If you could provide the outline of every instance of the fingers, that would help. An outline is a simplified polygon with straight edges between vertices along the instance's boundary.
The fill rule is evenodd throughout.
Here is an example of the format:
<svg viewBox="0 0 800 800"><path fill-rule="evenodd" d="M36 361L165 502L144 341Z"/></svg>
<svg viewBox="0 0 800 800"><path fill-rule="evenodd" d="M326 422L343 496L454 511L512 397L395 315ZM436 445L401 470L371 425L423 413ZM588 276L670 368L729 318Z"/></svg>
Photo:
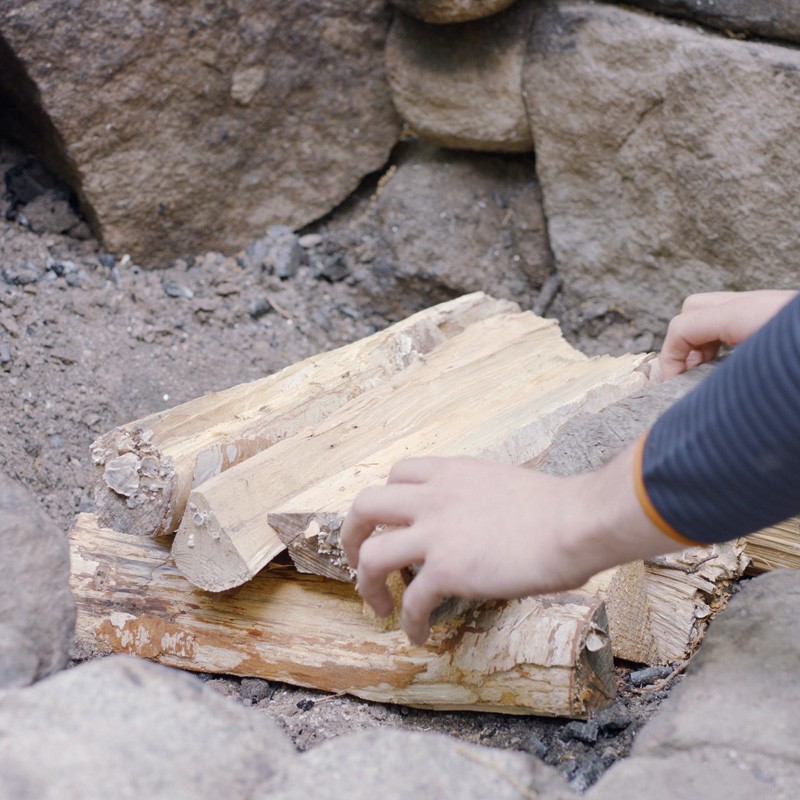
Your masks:
<svg viewBox="0 0 800 800"><path fill-rule="evenodd" d="M415 502L416 486L404 484L395 484L377 487L368 487L360 492L346 517L341 530L341 542L351 568L357 569L359 562L359 550L364 542L378 525L383 524L401 526L409 526L413 521L413 511Z"/></svg>
<svg viewBox="0 0 800 800"><path fill-rule="evenodd" d="M719 311L723 304L719 303L708 308L686 312L674 318L669 324L666 337L659 358L664 379L670 378L712 358L716 355L721 337L724 333L724 318L720 319Z"/></svg>
<svg viewBox="0 0 800 800"><path fill-rule="evenodd" d="M430 632L430 616L434 609L445 599L445 595L435 587L434 582L430 579L431 572L423 566L404 593L401 617L401 624L412 643L419 645L425 644Z"/></svg>
<svg viewBox="0 0 800 800"><path fill-rule="evenodd" d="M714 292L708 292L692 294L687 297L682 305L682 313L706 309L726 302L737 296L738 292L728 291L716 291Z"/></svg>
<svg viewBox="0 0 800 800"><path fill-rule="evenodd" d="M713 292L691 295L684 302L682 312L670 322L660 357L660 363L663 377L668 378L700 364L717 358L720 342L735 345L745 340L763 325L798 293L792 290L760 290L748 292Z"/></svg>
<svg viewBox="0 0 800 800"><path fill-rule="evenodd" d="M412 528L400 528L371 537L363 544L359 555L358 576L358 590L362 597L373 609L378 616L387 616L393 610L393 599L386 586L386 579L389 573L423 561L425 556L424 544L419 533Z"/></svg>

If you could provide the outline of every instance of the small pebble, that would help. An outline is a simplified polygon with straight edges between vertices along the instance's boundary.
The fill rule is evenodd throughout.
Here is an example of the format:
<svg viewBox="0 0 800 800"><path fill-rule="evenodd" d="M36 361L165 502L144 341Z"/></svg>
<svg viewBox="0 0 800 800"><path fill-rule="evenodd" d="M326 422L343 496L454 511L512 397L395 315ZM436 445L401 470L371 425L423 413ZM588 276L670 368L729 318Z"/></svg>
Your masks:
<svg viewBox="0 0 800 800"><path fill-rule="evenodd" d="M630 673L629 678L630 683L635 686L640 686L652 684L657 680L666 678L672 673L672 668L668 666L662 666L658 667L651 667L635 671Z"/></svg>
<svg viewBox="0 0 800 800"><path fill-rule="evenodd" d="M76 271L66 274L65 280L68 286L75 288L80 287L83 280L86 276L86 273L81 269L76 270Z"/></svg>
<svg viewBox="0 0 800 800"><path fill-rule="evenodd" d="M335 283L342 280L348 276L349 270L343 253L338 253L326 259L320 270L320 275L331 283Z"/></svg>
<svg viewBox="0 0 800 800"><path fill-rule="evenodd" d="M193 299L194 293L190 288L182 284L175 282L165 282L163 286L164 291L169 297L176 298Z"/></svg>
<svg viewBox="0 0 800 800"><path fill-rule="evenodd" d="M243 678L241 684L241 694L243 698L251 701L257 703L271 695L271 688L269 682L265 680L256 678Z"/></svg>
<svg viewBox="0 0 800 800"><path fill-rule="evenodd" d="M546 744L538 737L534 735L530 735L524 744L523 747L526 751L536 756L541 759L544 759L548 749Z"/></svg>
<svg viewBox="0 0 800 800"><path fill-rule="evenodd" d="M5 282L11 285L25 286L36 283L41 278L41 274L38 268L32 262L25 262L24 264L4 267L2 273Z"/></svg>
<svg viewBox="0 0 800 800"><path fill-rule="evenodd" d="M359 319L361 315L359 311L343 304L337 307L343 315L355 320Z"/></svg>
<svg viewBox="0 0 800 800"><path fill-rule="evenodd" d="M268 300L264 297L260 297L253 302L249 307L248 312L253 319L259 319L271 311L272 307Z"/></svg>
<svg viewBox="0 0 800 800"><path fill-rule="evenodd" d="M10 346L8 342L0 342L0 364L6 364L10 363L12 359L11 354Z"/></svg>
<svg viewBox="0 0 800 800"><path fill-rule="evenodd" d="M73 262L69 260L54 260L48 259L47 269L58 277L63 277L67 275L78 271L77 265Z"/></svg>
<svg viewBox="0 0 800 800"><path fill-rule="evenodd" d="M310 249L319 246L323 241L322 235L317 234L306 234L298 238L298 244L305 249Z"/></svg>
<svg viewBox="0 0 800 800"><path fill-rule="evenodd" d="M616 703L611 706L601 711L591 720L596 723L600 733L614 733L624 730L632 724L633 719L627 707L620 703Z"/></svg>
<svg viewBox="0 0 800 800"><path fill-rule="evenodd" d="M596 744L599 732L599 724L594 720L590 720L586 722L574 721L567 724L562 731L562 739L567 740L571 739L583 742L587 744Z"/></svg>
<svg viewBox="0 0 800 800"><path fill-rule="evenodd" d="M308 711L313 708L315 704L313 700L309 699L305 699L300 701L296 704L298 709L302 711Z"/></svg>

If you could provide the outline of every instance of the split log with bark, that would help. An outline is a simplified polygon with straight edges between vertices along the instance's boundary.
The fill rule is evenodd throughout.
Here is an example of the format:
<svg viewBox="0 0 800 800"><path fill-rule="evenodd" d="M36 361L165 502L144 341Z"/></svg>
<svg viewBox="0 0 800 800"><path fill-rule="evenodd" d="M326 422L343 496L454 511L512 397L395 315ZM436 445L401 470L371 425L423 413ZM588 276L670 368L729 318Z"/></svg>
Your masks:
<svg viewBox="0 0 800 800"><path fill-rule="evenodd" d="M244 586L221 594L209 594L193 587L178 573L163 540L126 534L100 527L95 515L80 514L71 532L72 589L78 604L77 638L106 652L124 652L195 671L259 677L373 700L434 709L471 710L584 718L611 701L615 692L615 677L603 602L587 595L569 594L486 604L435 627L426 646L412 646L401 631L389 630L363 612L362 602L350 584L300 573L288 564L273 564Z"/></svg>

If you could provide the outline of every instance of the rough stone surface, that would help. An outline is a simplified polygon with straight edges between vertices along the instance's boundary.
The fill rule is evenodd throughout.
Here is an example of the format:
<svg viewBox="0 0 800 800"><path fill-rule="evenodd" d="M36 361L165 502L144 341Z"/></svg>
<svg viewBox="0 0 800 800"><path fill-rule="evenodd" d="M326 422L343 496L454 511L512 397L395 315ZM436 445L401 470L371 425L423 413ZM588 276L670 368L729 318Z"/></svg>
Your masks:
<svg viewBox="0 0 800 800"><path fill-rule="evenodd" d="M0 473L0 551L3 555L3 574L0 583L0 688L24 685L48 675L64 666L68 657L75 620L75 605L68 588L69 558L65 534L42 512L35 499L20 485Z"/></svg>
<svg viewBox="0 0 800 800"><path fill-rule="evenodd" d="M0 688L9 689L27 686L34 682L39 668L40 660L38 655L34 650L31 642L26 634L7 624L0 622Z"/></svg>
<svg viewBox="0 0 800 800"><path fill-rule="evenodd" d="M424 798L428 800L448 800L453 797L468 800L517 800L534 797L544 800L575 798L556 771L535 758L518 753L496 750L463 743L451 737L427 733L405 732L382 729L363 732L329 741L305 753L290 763L285 780L280 785L269 784L253 800L301 800L320 795L321 787L326 787L332 797L354 800L373 800L377 798Z"/></svg>
<svg viewBox="0 0 800 800"><path fill-rule="evenodd" d="M441 24L454 23L480 19L498 13L512 4L516 0L392 0L395 6L416 18L428 23Z"/></svg>
<svg viewBox="0 0 800 800"><path fill-rule="evenodd" d="M384 164L400 130L384 74L383 53L389 15L383 0L324 0L310 7L303 0L209 4L194 0L182 4L156 3L11 0L0 7L0 125L33 147L74 187L108 250L131 253L147 264L212 248L231 251L262 234L271 223L298 227L329 211L354 189L363 176Z"/></svg>
<svg viewBox="0 0 800 800"><path fill-rule="evenodd" d="M485 20L444 28L424 23L401 13L396 14L386 45L386 63L395 106L414 131L425 139L446 147L483 151L522 152L533 150L533 145L523 100L521 80L526 38L532 9L528 3L519 3L502 13Z"/></svg>
<svg viewBox="0 0 800 800"><path fill-rule="evenodd" d="M375 307L388 316L398 318L414 311L422 296L428 305L465 293L481 290L499 298L514 300L529 308L553 267L532 157L464 154L416 144L400 154L396 171L383 183L361 220L352 228L350 241L343 242L343 251L335 251L327 258L344 260L362 291L372 296Z"/></svg>
<svg viewBox="0 0 800 800"><path fill-rule="evenodd" d="M800 7L795 0L624 0L625 4L637 6L656 12L696 20L704 24L725 30L784 40L800 41Z"/></svg>
<svg viewBox="0 0 800 800"><path fill-rule="evenodd" d="M87 663L31 687L0 695L0 799L5 800L59 800L79 797L88 800L105 800L109 798L160 798L164 800L249 799L258 787L278 774L294 756L294 748L272 721L219 697L192 676L124 656Z"/></svg>
<svg viewBox="0 0 800 800"><path fill-rule="evenodd" d="M733 800L749 800L754 797L794 798L800 781L800 685L800 571L782 570L760 576L747 583L712 625L684 680L641 734L630 758L613 766L587 795L588 800L609 800L646 795L653 800L671 800L676 797L724 797Z"/></svg>
<svg viewBox="0 0 800 800"><path fill-rule="evenodd" d="M639 12L583 2L550 2L539 6L524 76L551 244L566 292L581 303L598 297L628 318L652 319L651 329L658 329L679 309L682 299L695 290L795 287L797 280L793 254L800 246L800 186L796 167L800 159L800 51L768 44L732 40Z"/></svg>

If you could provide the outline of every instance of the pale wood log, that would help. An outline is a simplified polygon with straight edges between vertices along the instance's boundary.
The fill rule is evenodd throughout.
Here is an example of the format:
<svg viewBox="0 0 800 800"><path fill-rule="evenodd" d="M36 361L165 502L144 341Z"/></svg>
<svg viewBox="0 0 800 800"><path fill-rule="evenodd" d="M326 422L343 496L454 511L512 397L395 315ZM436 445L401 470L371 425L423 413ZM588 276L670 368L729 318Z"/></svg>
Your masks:
<svg viewBox="0 0 800 800"><path fill-rule="evenodd" d="M314 356L268 377L196 399L120 427L101 437L92 445L92 455L99 472L95 488L95 509L104 525L126 532L159 535L173 533L180 521L191 487L310 425L314 425L350 400L416 361L470 324L487 316L518 310L517 305L476 293L425 310L385 330L334 351Z"/></svg>
<svg viewBox="0 0 800 800"><path fill-rule="evenodd" d="M427 357L352 401L312 429L284 440L193 490L172 548L178 567L191 582L210 591L221 591L245 582L287 546L268 523L269 515L306 514L310 511L342 514L360 488L385 479L392 464L403 457L431 454L480 456L510 463L525 463L546 448L559 426L578 410L595 411L647 384L648 355L588 358L565 343L556 324L527 312L494 316L475 323L429 353Z"/></svg>
<svg viewBox="0 0 800 800"><path fill-rule="evenodd" d="M787 568L800 569L800 515L778 524L764 529L748 536L744 540L744 554L751 560L748 569L749 573L757 574L779 568Z"/></svg>
<svg viewBox="0 0 800 800"><path fill-rule="evenodd" d="M78 605L77 638L108 652L131 653L183 669L265 678L373 700L441 710L471 710L583 718L612 700L616 688L603 602L577 593L486 605L472 611L467 619L436 627L427 646L411 646L402 632L386 630L363 614L361 601L349 584L298 573L293 567L272 565L244 587L216 596L192 588L175 568L162 540L126 535L99 526L94 514L77 516L71 534L72 589Z"/></svg>
<svg viewBox="0 0 800 800"><path fill-rule="evenodd" d="M699 644L711 618L726 602L731 584L743 574L748 561L743 552L743 542L737 541L706 547L691 548L650 561L638 562L609 570L591 579L581 590L603 599L606 604L613 651L616 658L650 665L674 662L689 655Z"/></svg>

